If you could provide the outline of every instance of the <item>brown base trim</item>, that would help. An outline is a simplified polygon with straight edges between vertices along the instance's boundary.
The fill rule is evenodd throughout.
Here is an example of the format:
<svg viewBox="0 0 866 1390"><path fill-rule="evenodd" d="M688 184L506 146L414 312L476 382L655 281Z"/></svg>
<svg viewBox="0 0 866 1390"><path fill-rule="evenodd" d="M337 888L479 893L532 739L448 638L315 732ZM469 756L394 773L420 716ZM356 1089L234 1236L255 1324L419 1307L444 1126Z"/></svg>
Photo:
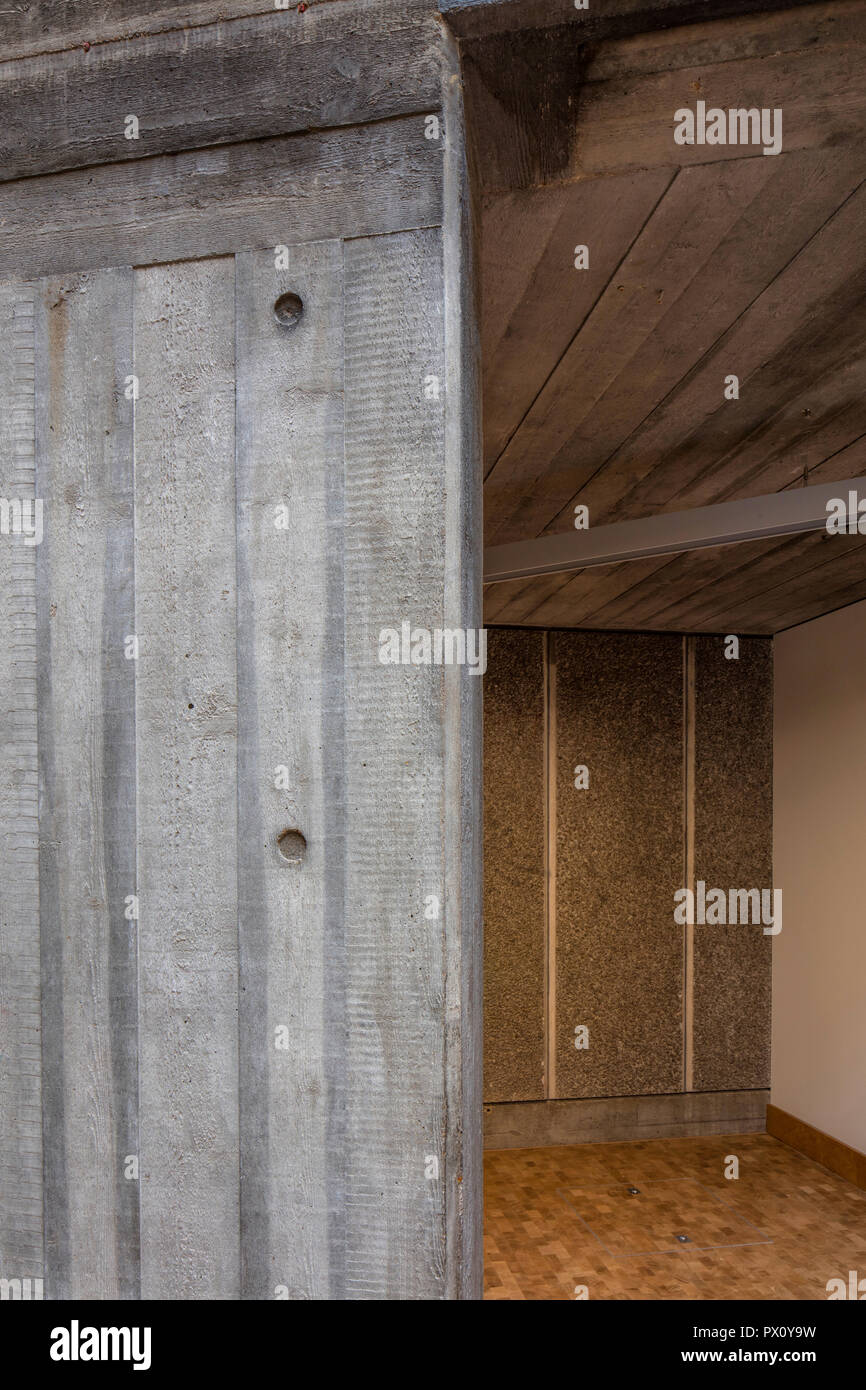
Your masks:
<svg viewBox="0 0 866 1390"><path fill-rule="evenodd" d="M767 1133L851 1182L859 1188L866 1190L866 1155L769 1103L766 1118Z"/></svg>
<svg viewBox="0 0 866 1390"><path fill-rule="evenodd" d="M667 1137L764 1132L768 1089L750 1091L700 1092L605 1099L584 1099L490 1103L484 1105L484 1148L490 1150L541 1147L596 1142L613 1142Z"/></svg>

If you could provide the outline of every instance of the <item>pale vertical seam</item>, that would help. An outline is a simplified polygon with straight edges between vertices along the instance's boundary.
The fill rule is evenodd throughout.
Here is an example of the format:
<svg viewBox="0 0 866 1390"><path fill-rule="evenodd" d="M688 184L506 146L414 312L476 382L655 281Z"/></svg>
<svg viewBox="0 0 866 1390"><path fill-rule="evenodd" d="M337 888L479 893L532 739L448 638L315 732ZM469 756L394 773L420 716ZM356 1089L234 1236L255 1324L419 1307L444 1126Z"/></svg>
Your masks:
<svg viewBox="0 0 866 1390"><path fill-rule="evenodd" d="M546 631L544 643L544 726L545 829L544 834L546 864L545 869L545 1032L546 1043L545 1098L550 1099L557 1097L556 1050L556 836L557 810L556 768L557 754L555 636Z"/></svg>
<svg viewBox="0 0 866 1390"><path fill-rule="evenodd" d="M684 635L682 644L683 664L683 749L684 833L684 887L693 893L695 868L695 637ZM686 1092L694 1090L694 923L687 920L684 926L683 959L683 1085Z"/></svg>

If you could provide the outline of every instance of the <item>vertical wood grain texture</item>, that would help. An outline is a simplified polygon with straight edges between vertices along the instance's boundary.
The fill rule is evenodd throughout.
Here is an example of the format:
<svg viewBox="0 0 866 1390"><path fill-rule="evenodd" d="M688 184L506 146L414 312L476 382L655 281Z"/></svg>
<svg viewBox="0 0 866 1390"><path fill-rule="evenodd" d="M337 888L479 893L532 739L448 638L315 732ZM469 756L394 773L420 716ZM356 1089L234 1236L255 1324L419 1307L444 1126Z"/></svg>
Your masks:
<svg viewBox="0 0 866 1390"><path fill-rule="evenodd" d="M43 1025L48 1295L54 1298L138 1298L138 1182L124 1173L126 1157L137 1154L137 924L125 918L125 899L135 893L135 663L125 657L125 641L134 632L132 406L123 388L132 363L132 270L111 270L41 282L37 312L37 490L45 506L46 532L38 553L39 742L40 758L40 899L42 926Z"/></svg>
<svg viewBox="0 0 866 1390"><path fill-rule="evenodd" d="M141 644L137 675L138 837L140 920L142 1297L229 1300L239 1296L237 798L234 260L225 258L138 270L135 279L135 370L141 389L135 412L135 476L137 629Z"/></svg>
<svg viewBox="0 0 866 1390"><path fill-rule="evenodd" d="M329 1285L328 1204L335 1196L328 1172L335 1160L326 1143L329 1086L325 1029L325 956L343 875L344 835L341 823L342 617L342 246L338 240L291 247L288 268L276 270L273 251L237 257L238 586L238 684L239 722L238 819L240 959L241 1231L244 1297L273 1299L276 1286L285 1286L290 1299L326 1299ZM276 321L273 302L287 289L299 295L305 308L298 326L289 329ZM286 863L276 844L285 829L298 829L306 839L306 856L296 864Z"/></svg>
<svg viewBox="0 0 866 1390"><path fill-rule="evenodd" d="M674 891L683 884L682 641L678 636L577 632L555 633L557 676L557 1095L561 1097L637 1095L679 1091L682 1086L682 929L674 923ZM574 768L582 764L589 768L589 789L575 789ZM575 1048L575 1026L588 1025L589 1048Z"/></svg>
<svg viewBox="0 0 866 1390"><path fill-rule="evenodd" d="M381 628L444 626L445 515L443 401L424 399L424 379L431 374L444 381L441 232L435 229L345 243L346 502L345 527L346 883L344 946L328 960L329 987L345 997L344 1055L337 1073L329 1139L345 1156L345 1186L340 1267L332 1269L332 1296L358 1300L442 1298L445 1284L444 1146L446 1141L444 1015L445 858L443 853L445 697L443 666L382 665L378 660ZM425 902L432 895L441 905L434 919L424 918ZM431 1158L438 1162L439 1178L424 1177Z"/></svg>
<svg viewBox="0 0 866 1390"><path fill-rule="evenodd" d="M724 635L695 637L695 876L710 888L772 889L772 810L773 652L771 638L740 638L738 659L726 659ZM772 936L765 936L761 925L694 925L694 1089L699 1090L741 1089L767 1087L770 1077L770 1008Z"/></svg>
<svg viewBox="0 0 866 1390"><path fill-rule="evenodd" d="M38 849L36 606L36 548L11 535L0 535L0 878L0 1278L43 1278L42 1129L41 1104L41 1006ZM35 287L11 282L0 286L0 330L5 348L0 355L0 495L9 500L35 497Z"/></svg>
<svg viewBox="0 0 866 1390"><path fill-rule="evenodd" d="M485 960L484 1025L484 1101L542 1100L545 1093L545 855L544 692L543 632L514 629L492 629L488 638L488 672L485 678L484 753Z"/></svg>

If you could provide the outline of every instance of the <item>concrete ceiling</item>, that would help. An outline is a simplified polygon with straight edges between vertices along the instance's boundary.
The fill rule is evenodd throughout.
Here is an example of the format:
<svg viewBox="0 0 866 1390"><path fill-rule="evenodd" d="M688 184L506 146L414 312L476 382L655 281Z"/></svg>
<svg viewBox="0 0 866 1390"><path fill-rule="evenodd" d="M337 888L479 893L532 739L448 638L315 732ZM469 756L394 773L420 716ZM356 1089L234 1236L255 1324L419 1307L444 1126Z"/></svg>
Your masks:
<svg viewBox="0 0 866 1390"><path fill-rule="evenodd" d="M483 365L486 545L496 545L573 528L574 506L584 503L595 526L866 473L866 3L845 0L676 27L630 37L594 40L577 18L553 29L465 40L464 59L482 225ZM485 593L486 622L687 631L774 632L866 596L866 538L817 534L750 543L493 585ZM752 145L675 145L674 112L700 100L710 107L782 108L783 152L771 157ZM739 378L739 400L725 399L725 377ZM589 269L573 266L577 245L589 247Z"/></svg>

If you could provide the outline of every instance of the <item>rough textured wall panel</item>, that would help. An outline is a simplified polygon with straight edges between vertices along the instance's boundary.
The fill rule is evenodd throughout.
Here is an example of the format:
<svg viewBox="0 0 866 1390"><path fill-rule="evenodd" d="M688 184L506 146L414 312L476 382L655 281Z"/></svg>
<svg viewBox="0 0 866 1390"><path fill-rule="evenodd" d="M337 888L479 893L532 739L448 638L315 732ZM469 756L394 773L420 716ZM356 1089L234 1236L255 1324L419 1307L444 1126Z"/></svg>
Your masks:
<svg viewBox="0 0 866 1390"><path fill-rule="evenodd" d="M239 755L238 782L240 965L241 1242L244 1298L273 1298L276 1286L288 1289L291 1300L328 1297L328 1173L339 1157L325 1142L328 1098L325 1027L326 909L339 909L345 839L336 807L342 740L342 548L321 540L334 535L342 517L342 472L332 464L343 452L343 247L332 240L288 247L288 267L277 270L270 250L237 256L237 454ZM289 284L305 306L299 323L290 330L276 320L273 304ZM288 831L284 855L277 841Z"/></svg>
<svg viewBox="0 0 866 1390"><path fill-rule="evenodd" d="M711 889L768 889L772 887L772 755L773 721L772 639L740 637L738 659L726 659L724 636L704 636L695 638L695 878ZM759 1088L769 1085L770 1047L771 936L763 934L762 925L694 925L694 1090Z"/></svg>
<svg viewBox="0 0 866 1390"><path fill-rule="evenodd" d="M142 1285L142 1297L236 1299L240 1292L239 1252L238 1009L236 567L235 488L235 264L230 257L138 270L135 285L135 370L140 384L135 416L136 618L140 644L136 696L137 721Z"/></svg>
<svg viewBox="0 0 866 1390"><path fill-rule="evenodd" d="M445 1098L444 1036L441 1024L445 985L443 919L446 897L443 813L445 667L426 665L381 665L377 658L381 629L442 627L445 530L440 509L444 421L441 403L422 404L424 375L444 376L440 237L433 229L354 241L345 245L345 787L345 899L340 911L340 934L328 941L325 993L333 1051L328 1143L344 1155L342 1172L334 1172L335 1192L345 1192L344 1206L332 1232L332 1298L442 1298L446 1286L443 1182L424 1178L431 1160L444 1172ZM424 911L431 896L440 906L431 918Z"/></svg>
<svg viewBox="0 0 866 1390"><path fill-rule="evenodd" d="M560 1097L638 1095L682 1090L682 931L673 921L674 893L683 875L682 640L676 636L575 632L554 634L557 741L556 926L555 957L556 1094ZM582 764L589 769L589 789L576 790L574 768ZM589 1047L580 1051L575 1047L575 1026L589 1027Z"/></svg>
<svg viewBox="0 0 866 1390"><path fill-rule="evenodd" d="M544 724L545 718L544 633L526 630L492 629L488 638L488 661L484 697L484 917L485 921L484 1016L484 1096L487 1101L538 1100L545 1095L546 946L545 941L545 805Z"/></svg>
<svg viewBox="0 0 866 1390"><path fill-rule="evenodd" d="M127 896L136 892L135 661L125 655L135 627L132 439L133 399L119 386L133 370L133 271L117 269L48 280L39 286L36 320L37 490L45 509L45 535L38 552L38 619L40 810L40 904L42 924L43 1078L46 1246L51 1253L46 1294L52 1298L139 1297L138 1183L125 1175L127 1155L138 1156L138 923L126 915Z"/></svg>
<svg viewBox="0 0 866 1390"><path fill-rule="evenodd" d="M674 893L686 884L687 806L692 805L693 878L711 890L772 888L772 640L741 637L739 660L725 660L725 637L594 632L549 632L549 681L557 780L555 802L545 807L544 767L549 755L540 711L545 697L541 669L544 632L493 628L485 696L485 1098L488 1102L675 1094L687 1090L740 1093L769 1085L770 937L757 925L680 924L674 921ZM555 843L555 894L545 923L545 814L552 814ZM544 1089L545 1034L550 1031L556 1048L550 1090ZM574 1028L582 1024L589 1030L589 1048L575 1048ZM589 770L589 789L575 788L575 770L584 764Z"/></svg>

